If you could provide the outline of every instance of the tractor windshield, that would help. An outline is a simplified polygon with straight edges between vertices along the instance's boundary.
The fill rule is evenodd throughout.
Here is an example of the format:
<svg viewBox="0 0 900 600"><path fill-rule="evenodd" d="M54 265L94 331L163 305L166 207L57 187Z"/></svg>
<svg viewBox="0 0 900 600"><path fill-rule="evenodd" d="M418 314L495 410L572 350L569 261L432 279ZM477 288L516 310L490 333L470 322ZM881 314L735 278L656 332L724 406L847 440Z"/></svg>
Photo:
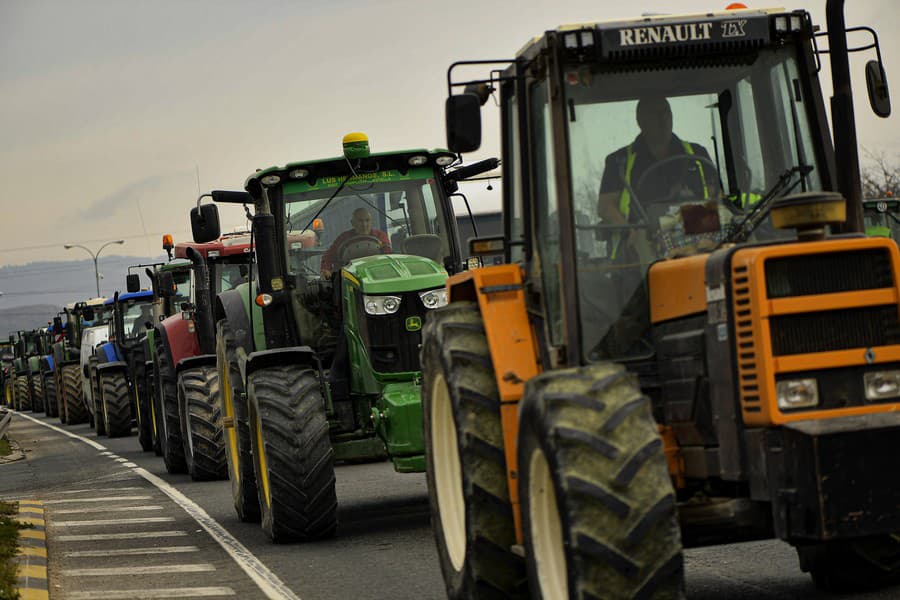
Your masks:
<svg viewBox="0 0 900 600"><path fill-rule="evenodd" d="M571 177L578 276L584 359L589 361L642 355L648 346L641 341L649 327L649 307L643 283L648 266L655 260L712 250L719 244L737 239L766 239L791 235L774 231L765 218L759 227L748 226L747 213L788 193L823 189L821 142L814 137L816 109L812 98L807 98L792 46L737 56L726 56L680 67L671 62L664 68L625 69L622 65L574 65L563 68ZM546 82L536 84L532 100L536 193L545 197L536 243L544 264L552 264L559 234L568 228L556 226L555 189L541 182L554 182L549 99ZM559 284L555 269L544 269L545 288L553 293ZM562 313L549 321L562 324Z"/></svg>
<svg viewBox="0 0 900 600"><path fill-rule="evenodd" d="M235 256L225 260L215 261L210 261L210 278L214 294L217 295L225 291L233 289L239 285L248 281L249 271L249 264L250 254Z"/></svg>
<svg viewBox="0 0 900 600"><path fill-rule="evenodd" d="M122 307L123 313L123 327L124 337L128 339L141 336L145 330L145 323L149 321L152 323L152 298L140 300L128 300L124 302Z"/></svg>
<svg viewBox="0 0 900 600"><path fill-rule="evenodd" d="M888 237L900 242L900 206L900 202L893 200L879 200L877 201L868 201L864 203L864 219L866 234L870 236Z"/></svg>
<svg viewBox="0 0 900 600"><path fill-rule="evenodd" d="M288 267L291 274L309 279L339 271L342 266L354 258L385 253L413 254L429 258L441 264L451 255L450 224L440 202L440 192L434 170L424 168L410 168L405 174L395 170L355 175L344 183L344 177L321 178L312 185L306 182L289 182L284 187ZM332 198L343 182L341 190Z"/></svg>

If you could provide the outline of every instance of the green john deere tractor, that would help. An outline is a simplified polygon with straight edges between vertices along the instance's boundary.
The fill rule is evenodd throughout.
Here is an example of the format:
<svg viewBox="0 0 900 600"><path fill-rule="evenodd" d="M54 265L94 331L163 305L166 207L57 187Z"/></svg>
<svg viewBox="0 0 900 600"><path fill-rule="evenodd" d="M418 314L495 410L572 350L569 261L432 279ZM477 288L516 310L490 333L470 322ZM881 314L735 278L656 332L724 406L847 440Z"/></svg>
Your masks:
<svg viewBox="0 0 900 600"><path fill-rule="evenodd" d="M337 528L334 462L391 459L397 472L424 472L419 354L421 328L429 310L445 304L444 282L448 274L463 270L451 200L459 181L497 167L495 158L459 168L457 157L446 151L416 150L371 154L364 134L351 134L344 138L344 155L333 159L295 163L256 172L246 180L246 192L212 192L213 201L252 205L256 258L250 282L219 295L216 301L217 361L229 447L227 457L235 506L242 521L261 519L264 530L275 542L312 540L333 535ZM219 236L216 204L198 205L191 214L195 242L207 242Z"/></svg>

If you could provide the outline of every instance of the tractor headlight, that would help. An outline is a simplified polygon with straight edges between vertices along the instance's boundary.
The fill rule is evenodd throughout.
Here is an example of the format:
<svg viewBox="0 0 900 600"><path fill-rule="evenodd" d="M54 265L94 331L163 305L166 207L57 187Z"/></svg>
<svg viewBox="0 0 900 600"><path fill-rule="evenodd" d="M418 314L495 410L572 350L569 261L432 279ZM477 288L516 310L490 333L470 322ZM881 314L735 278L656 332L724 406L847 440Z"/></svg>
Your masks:
<svg viewBox="0 0 900 600"><path fill-rule="evenodd" d="M867 400L874 401L900 396L900 371L896 370L889 371L879 371L869 372L864 374L864 380L865 396Z"/></svg>
<svg viewBox="0 0 900 600"><path fill-rule="evenodd" d="M401 298L394 296L363 296L363 302L366 313L370 315L384 315L396 313L399 309L401 302Z"/></svg>
<svg viewBox="0 0 900 600"><path fill-rule="evenodd" d="M787 410L812 407L818 405L819 399L816 379L812 378L807 378L803 379L789 380L776 382L776 392L778 405L780 409Z"/></svg>
<svg viewBox="0 0 900 600"><path fill-rule="evenodd" d="M438 289L429 290L418 293L422 301L422 302L427 309L432 309L444 306L447 304L447 293L445 288L440 288Z"/></svg>

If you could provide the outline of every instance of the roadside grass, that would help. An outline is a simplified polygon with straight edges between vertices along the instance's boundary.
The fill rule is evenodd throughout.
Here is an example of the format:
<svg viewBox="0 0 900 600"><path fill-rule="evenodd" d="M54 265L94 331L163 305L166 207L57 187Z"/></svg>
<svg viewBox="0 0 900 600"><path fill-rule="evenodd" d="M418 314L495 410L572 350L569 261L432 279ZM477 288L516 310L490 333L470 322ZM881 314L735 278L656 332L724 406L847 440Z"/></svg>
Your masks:
<svg viewBox="0 0 900 600"><path fill-rule="evenodd" d="M17 503L0 502L0 599L8 599L13 600L19 598L17 587L17 565L15 559L17 552L17 544L18 530L25 527L11 518L18 510Z"/></svg>
<svg viewBox="0 0 900 600"><path fill-rule="evenodd" d="M6 456L11 453L11 446L9 441L5 438L0 438L0 457Z"/></svg>

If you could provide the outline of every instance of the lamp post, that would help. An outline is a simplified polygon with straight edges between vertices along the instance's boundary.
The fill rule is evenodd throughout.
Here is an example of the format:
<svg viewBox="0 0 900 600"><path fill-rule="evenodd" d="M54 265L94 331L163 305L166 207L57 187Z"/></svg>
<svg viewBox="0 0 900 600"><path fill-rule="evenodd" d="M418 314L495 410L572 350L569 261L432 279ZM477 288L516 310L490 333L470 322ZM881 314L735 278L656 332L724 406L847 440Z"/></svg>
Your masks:
<svg viewBox="0 0 900 600"><path fill-rule="evenodd" d="M78 244L68 244L64 245L65 249L79 248L83 249L89 253L93 260L95 273L96 291L97 298L100 296L100 292L98 260L101 251L106 247L113 244L125 244L124 240L115 240L103 244L95 253L85 246Z"/></svg>

